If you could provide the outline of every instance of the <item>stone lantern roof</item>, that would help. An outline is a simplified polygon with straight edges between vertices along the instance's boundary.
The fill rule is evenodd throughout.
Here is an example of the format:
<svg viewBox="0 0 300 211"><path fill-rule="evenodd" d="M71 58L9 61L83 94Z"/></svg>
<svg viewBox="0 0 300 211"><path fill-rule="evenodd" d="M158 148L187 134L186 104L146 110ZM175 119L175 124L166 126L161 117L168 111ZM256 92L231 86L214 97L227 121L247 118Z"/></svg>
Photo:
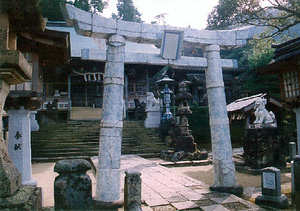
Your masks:
<svg viewBox="0 0 300 211"><path fill-rule="evenodd" d="M46 21L47 20L42 17L41 11L38 5L39 0L2 0L0 1L1 7L1 11L9 14L9 18L11 27L15 30L18 31L43 31L46 25Z"/></svg>

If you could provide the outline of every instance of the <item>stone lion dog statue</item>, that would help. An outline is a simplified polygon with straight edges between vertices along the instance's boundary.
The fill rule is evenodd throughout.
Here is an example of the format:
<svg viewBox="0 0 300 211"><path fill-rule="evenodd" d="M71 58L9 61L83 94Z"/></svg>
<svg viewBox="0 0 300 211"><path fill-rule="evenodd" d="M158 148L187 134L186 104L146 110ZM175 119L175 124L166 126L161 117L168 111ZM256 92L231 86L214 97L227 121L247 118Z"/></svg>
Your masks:
<svg viewBox="0 0 300 211"><path fill-rule="evenodd" d="M256 117L254 124L260 124L264 123L266 124L270 124L275 122L275 115L272 111L268 112L265 107L267 100L262 98L255 102L255 108L254 106L255 111L254 113Z"/></svg>
<svg viewBox="0 0 300 211"><path fill-rule="evenodd" d="M147 92L146 98L147 100L147 107L153 107L159 105L160 105L159 99L157 99L155 98L153 93L151 92Z"/></svg>

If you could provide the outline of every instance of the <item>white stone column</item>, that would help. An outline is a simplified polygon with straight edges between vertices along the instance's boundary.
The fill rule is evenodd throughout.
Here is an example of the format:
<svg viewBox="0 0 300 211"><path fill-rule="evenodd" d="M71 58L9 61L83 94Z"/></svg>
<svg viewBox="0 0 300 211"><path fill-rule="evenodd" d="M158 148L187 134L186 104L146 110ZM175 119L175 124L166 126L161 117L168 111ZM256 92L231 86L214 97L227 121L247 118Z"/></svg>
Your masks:
<svg viewBox="0 0 300 211"><path fill-rule="evenodd" d="M122 130L123 124L122 120L123 116L123 103L124 81L124 70L125 48L125 38L119 35L113 35L108 38L107 49L107 58L104 77L104 88L103 105L101 125L100 141L98 163L96 196L94 200L105 203L114 203L120 200L121 186L120 182L121 178L120 172L121 150Z"/></svg>
<svg viewBox="0 0 300 211"><path fill-rule="evenodd" d="M296 108L292 110L296 113L296 117L297 133L297 153L295 154L299 155L300 153L300 108Z"/></svg>
<svg viewBox="0 0 300 211"><path fill-rule="evenodd" d="M214 183L213 187L235 187L237 184L235 170L235 166L233 160L229 123L227 111L226 106L226 102L224 84L222 72L221 62L220 55L220 47L217 45L209 45L204 48L205 56L207 58L208 66L205 73L206 75L206 86L208 95L208 99L210 122L211 137L212 147L213 161L214 173Z"/></svg>
<svg viewBox="0 0 300 211"><path fill-rule="evenodd" d="M32 178L31 157L31 132L30 115L31 111L22 107L19 109L12 109L8 111L9 117L8 128L9 132L8 145L8 153L12 160L15 165L20 172L22 177L22 184L29 185L35 185L37 184L36 180Z"/></svg>
<svg viewBox="0 0 300 211"><path fill-rule="evenodd" d="M31 125L31 131L38 131L39 129L39 125L36 119L36 117L37 111L31 111L30 117Z"/></svg>

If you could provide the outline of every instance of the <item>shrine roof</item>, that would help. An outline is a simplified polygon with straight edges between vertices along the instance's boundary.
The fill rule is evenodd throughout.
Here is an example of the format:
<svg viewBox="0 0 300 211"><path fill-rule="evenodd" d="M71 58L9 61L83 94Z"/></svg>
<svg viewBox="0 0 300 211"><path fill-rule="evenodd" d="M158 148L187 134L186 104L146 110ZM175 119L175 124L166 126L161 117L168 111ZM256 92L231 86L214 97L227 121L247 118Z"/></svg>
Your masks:
<svg viewBox="0 0 300 211"><path fill-rule="evenodd" d="M285 59L287 59L296 55L299 55L300 53L300 37L293 39L289 41L285 42L281 44L273 44L272 47L275 48L274 57L274 61L279 61Z"/></svg>
<svg viewBox="0 0 300 211"><path fill-rule="evenodd" d="M282 107L282 104L273 98L272 98L265 93L262 93L255 95L239 99L227 105L227 111L230 112L240 111L247 112L252 109L254 108L255 104L256 101L262 98L267 98L269 102L278 106L278 107Z"/></svg>
<svg viewBox="0 0 300 211"><path fill-rule="evenodd" d="M275 48L274 56L272 61L267 65L257 68L255 71L262 75L264 74L268 74L272 75L277 73L282 70L285 70L287 66L299 66L298 62L300 58L300 37L299 37L280 44L273 44L272 47ZM299 27L300 29L300 25L299 23Z"/></svg>

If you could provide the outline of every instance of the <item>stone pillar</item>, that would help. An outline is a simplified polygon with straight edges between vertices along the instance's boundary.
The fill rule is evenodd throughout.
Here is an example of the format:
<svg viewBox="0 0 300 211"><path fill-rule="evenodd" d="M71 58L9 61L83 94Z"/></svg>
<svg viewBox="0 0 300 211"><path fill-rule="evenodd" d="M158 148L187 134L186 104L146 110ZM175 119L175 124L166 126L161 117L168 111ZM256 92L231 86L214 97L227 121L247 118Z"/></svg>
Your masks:
<svg viewBox="0 0 300 211"><path fill-rule="evenodd" d="M39 129L39 125L36 119L36 117L37 111L31 111L30 117L31 127L31 131L38 131Z"/></svg>
<svg viewBox="0 0 300 211"><path fill-rule="evenodd" d="M126 171L125 174L125 178L124 197L124 210L127 211L142 211L141 207L142 189L141 190L142 184L141 177L141 173L137 171Z"/></svg>
<svg viewBox="0 0 300 211"><path fill-rule="evenodd" d="M289 145L290 159L291 160L295 159L294 158L297 154L296 143L294 142L290 142Z"/></svg>
<svg viewBox="0 0 300 211"><path fill-rule="evenodd" d="M296 113L296 117L297 131L297 150L298 148L297 152L297 155L299 155L300 149L300 108L296 108L292 110Z"/></svg>
<svg viewBox="0 0 300 211"><path fill-rule="evenodd" d="M225 192L231 192L237 194L237 195L242 194L242 187L237 185L235 170L232 151L231 141L229 125L229 121L227 112L226 103L224 84L222 72L221 62L220 55L220 47L217 45L209 45L204 48L205 56L207 60L208 65L205 72L206 76L206 85L208 97L209 112L210 118L210 124L212 148L213 159L214 175L214 184L210 189L219 190Z"/></svg>
<svg viewBox="0 0 300 211"><path fill-rule="evenodd" d="M298 155L294 157L293 170L293 175L292 175L294 179L294 189L295 193L300 193L300 182L299 177L300 179L300 156Z"/></svg>
<svg viewBox="0 0 300 211"><path fill-rule="evenodd" d="M119 35L113 35L108 38L107 53L107 59L104 77L104 88L103 105L101 125L99 152L97 171L97 186L95 199L99 206L112 205L119 204L121 190L120 177L121 146L123 121L122 123L123 111L123 101L124 79L125 40L125 38Z"/></svg>
<svg viewBox="0 0 300 211"><path fill-rule="evenodd" d="M30 115L31 111L22 107L19 109L13 109L9 110L9 119L8 128L9 132L8 145L8 152L13 162L20 172L22 177L22 184L31 185L35 185L37 184L36 180L32 178L31 157L31 134Z"/></svg>
<svg viewBox="0 0 300 211"><path fill-rule="evenodd" d="M55 173L56 172L60 174L55 179L54 186L54 190L55 210L92 210L92 206L93 202L92 197L92 182L90 177L85 173L92 168L90 164L87 160L81 159L76 159L72 160L61 160L57 162L54 168Z"/></svg>

